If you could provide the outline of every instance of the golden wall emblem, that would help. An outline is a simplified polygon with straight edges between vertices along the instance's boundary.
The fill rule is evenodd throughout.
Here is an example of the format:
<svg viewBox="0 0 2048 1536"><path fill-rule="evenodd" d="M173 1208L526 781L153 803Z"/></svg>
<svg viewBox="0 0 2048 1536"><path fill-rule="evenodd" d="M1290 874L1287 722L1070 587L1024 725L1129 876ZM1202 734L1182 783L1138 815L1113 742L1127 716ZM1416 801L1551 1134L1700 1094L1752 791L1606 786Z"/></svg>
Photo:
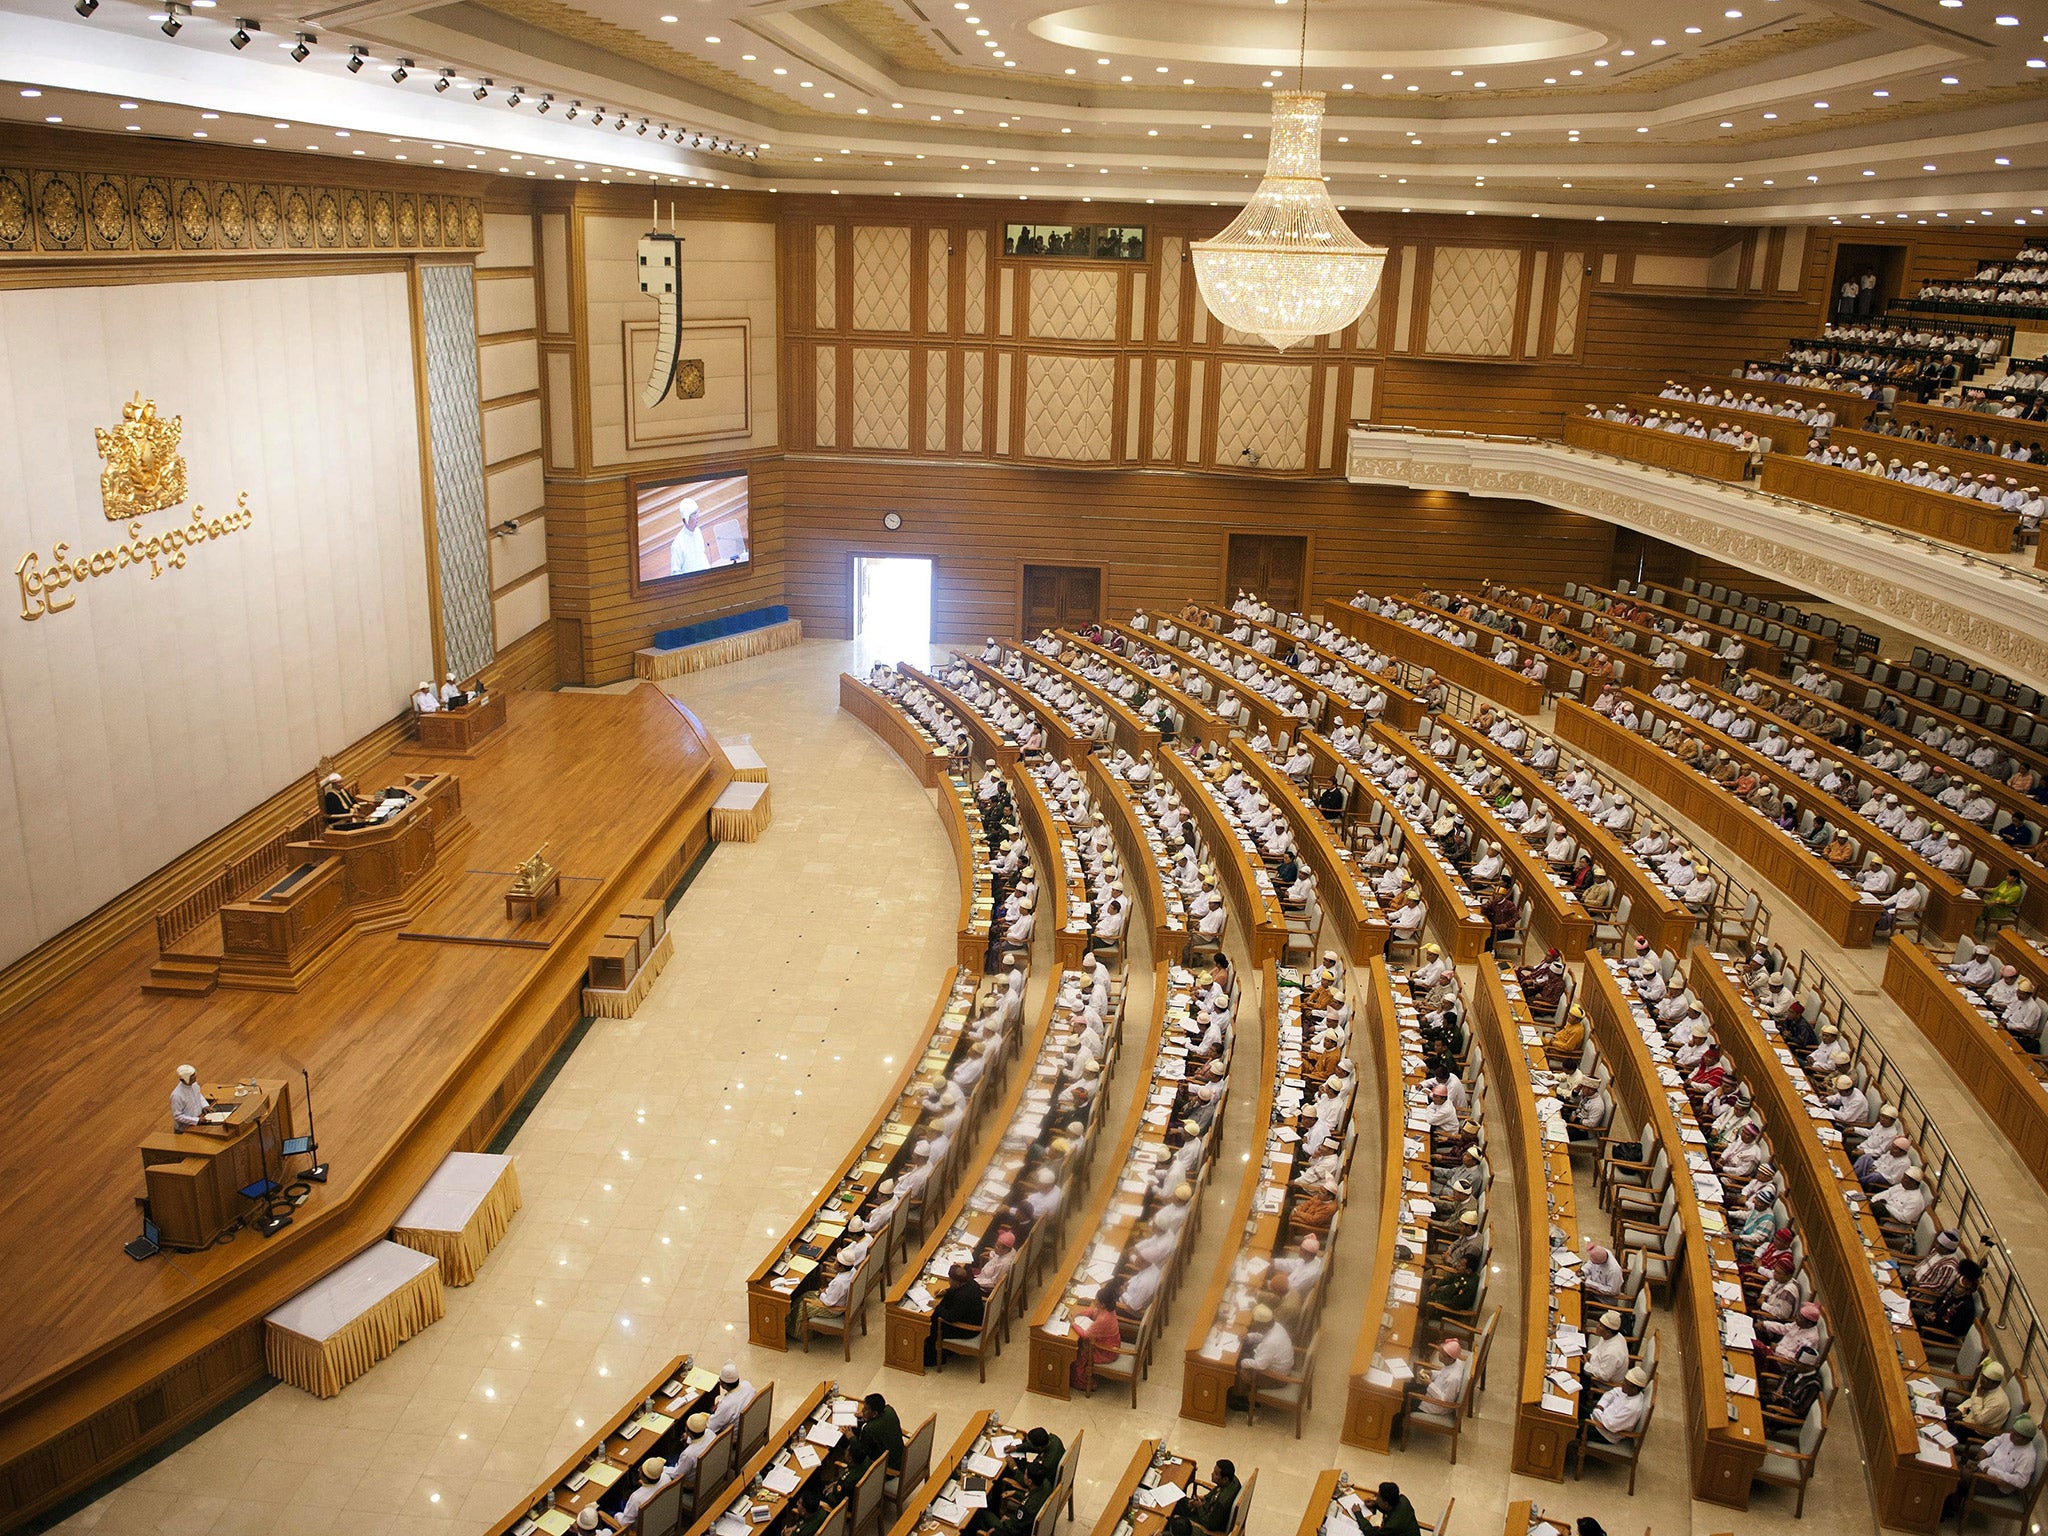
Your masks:
<svg viewBox="0 0 2048 1536"><path fill-rule="evenodd" d="M122 408L122 422L112 429L96 429L97 452L107 464L101 476L104 515L111 521L123 521L176 506L186 498L186 461L178 449L182 433L182 417L160 418L154 401L144 401L139 394Z"/></svg>

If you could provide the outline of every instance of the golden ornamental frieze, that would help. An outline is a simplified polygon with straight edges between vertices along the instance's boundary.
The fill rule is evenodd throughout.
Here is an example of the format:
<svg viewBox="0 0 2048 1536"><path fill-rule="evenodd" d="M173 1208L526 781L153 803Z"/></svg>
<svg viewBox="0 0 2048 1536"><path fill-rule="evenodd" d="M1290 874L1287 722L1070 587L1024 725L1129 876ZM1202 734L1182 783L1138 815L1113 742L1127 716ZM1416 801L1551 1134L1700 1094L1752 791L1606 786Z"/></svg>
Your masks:
<svg viewBox="0 0 2048 1536"><path fill-rule="evenodd" d="M366 189L93 171L58 170L0 163L0 262L10 255L27 256L234 252L475 251L482 248L484 211L481 198L396 189Z"/></svg>

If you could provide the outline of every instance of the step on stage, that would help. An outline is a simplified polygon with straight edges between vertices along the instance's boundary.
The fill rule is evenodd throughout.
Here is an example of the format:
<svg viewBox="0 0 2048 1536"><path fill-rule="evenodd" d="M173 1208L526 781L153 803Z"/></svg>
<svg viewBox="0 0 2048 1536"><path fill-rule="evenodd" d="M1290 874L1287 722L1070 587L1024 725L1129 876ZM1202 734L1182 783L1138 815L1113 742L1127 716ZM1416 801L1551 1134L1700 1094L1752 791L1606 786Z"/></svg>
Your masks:
<svg viewBox="0 0 2048 1536"><path fill-rule="evenodd" d="M297 993L222 990L201 998L143 994L157 950L153 923L0 1023L0 1067L18 1118L0 1148L0 1244L18 1280L0 1317L0 1531L73 1494L264 1374L263 1314L383 1237L449 1152L484 1148L578 1019L587 958L626 902L668 893L706 842L708 810L733 775L728 760L692 715L649 685L620 694L519 693L508 697L510 722L490 751L457 763L404 748L362 773L367 787L425 772L454 771L469 825L443 890L401 928L354 931ZM311 1071L321 1157L333 1169L286 1230L267 1240L248 1230L215 1248L134 1263L121 1250L139 1228L140 1142L167 1126L175 1066L193 1062L205 1080L288 1079L298 1094L298 1062ZM519 863L545 843L563 891L543 920L512 927L501 897Z"/></svg>

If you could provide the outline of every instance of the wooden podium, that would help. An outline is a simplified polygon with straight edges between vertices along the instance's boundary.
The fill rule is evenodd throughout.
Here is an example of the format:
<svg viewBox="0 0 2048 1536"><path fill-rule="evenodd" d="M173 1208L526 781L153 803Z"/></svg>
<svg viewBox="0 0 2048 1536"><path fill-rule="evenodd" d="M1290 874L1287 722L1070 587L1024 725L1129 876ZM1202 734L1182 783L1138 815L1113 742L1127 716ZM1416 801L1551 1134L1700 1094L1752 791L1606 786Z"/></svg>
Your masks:
<svg viewBox="0 0 2048 1536"><path fill-rule="evenodd" d="M419 750L424 753L465 757L473 755L506 724L507 712L504 694L490 694L482 701L415 716Z"/></svg>
<svg viewBox="0 0 2048 1536"><path fill-rule="evenodd" d="M253 1202L240 1191L267 1177L284 1184L283 1142L296 1133L288 1080L257 1080L256 1085L212 1084L206 1090L216 1107L233 1106L231 1117L221 1125L205 1124L182 1133L167 1129L146 1137L140 1148L151 1215L161 1231L161 1243L165 1248L202 1249L247 1213Z"/></svg>

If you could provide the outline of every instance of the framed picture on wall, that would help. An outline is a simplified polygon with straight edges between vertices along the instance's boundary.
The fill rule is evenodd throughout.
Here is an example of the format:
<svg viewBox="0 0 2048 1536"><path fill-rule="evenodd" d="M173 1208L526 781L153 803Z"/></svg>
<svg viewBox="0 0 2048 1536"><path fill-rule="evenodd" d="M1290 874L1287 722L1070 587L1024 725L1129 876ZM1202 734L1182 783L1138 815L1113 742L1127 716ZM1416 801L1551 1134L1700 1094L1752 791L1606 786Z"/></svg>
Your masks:
<svg viewBox="0 0 2048 1536"><path fill-rule="evenodd" d="M632 588L636 594L710 573L747 565L751 559L751 527L748 474L742 470L634 482L631 488L629 529Z"/></svg>

